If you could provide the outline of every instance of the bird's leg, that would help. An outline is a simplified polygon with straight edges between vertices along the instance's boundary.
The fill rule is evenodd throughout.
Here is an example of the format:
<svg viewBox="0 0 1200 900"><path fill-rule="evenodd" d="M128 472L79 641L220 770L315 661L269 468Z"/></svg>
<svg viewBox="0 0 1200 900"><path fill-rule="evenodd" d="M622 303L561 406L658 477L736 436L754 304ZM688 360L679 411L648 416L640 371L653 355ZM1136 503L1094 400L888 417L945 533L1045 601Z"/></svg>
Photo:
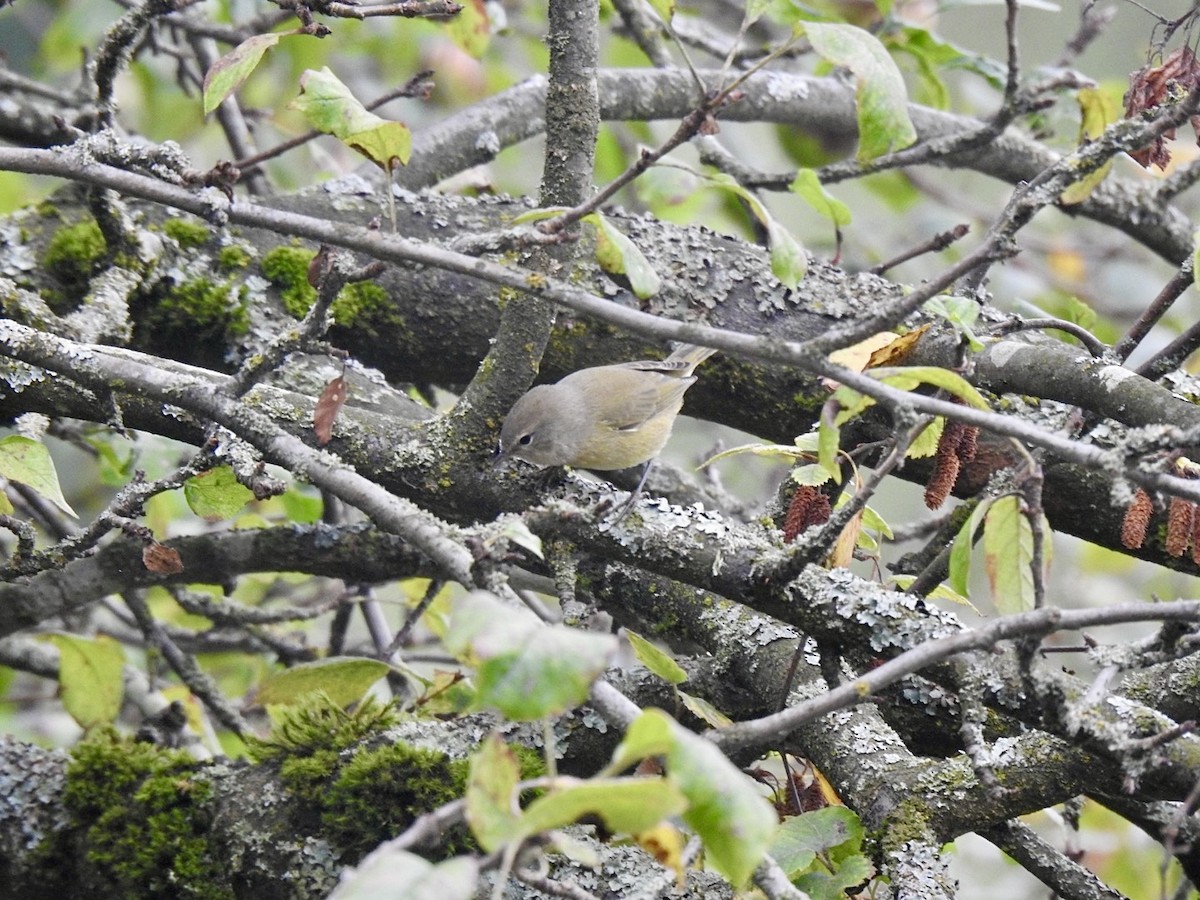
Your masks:
<svg viewBox="0 0 1200 900"><path fill-rule="evenodd" d="M642 473L638 483L626 501L620 508L614 518L604 524L605 530L615 527L627 516L639 498L655 460L651 459L644 464Z"/></svg>

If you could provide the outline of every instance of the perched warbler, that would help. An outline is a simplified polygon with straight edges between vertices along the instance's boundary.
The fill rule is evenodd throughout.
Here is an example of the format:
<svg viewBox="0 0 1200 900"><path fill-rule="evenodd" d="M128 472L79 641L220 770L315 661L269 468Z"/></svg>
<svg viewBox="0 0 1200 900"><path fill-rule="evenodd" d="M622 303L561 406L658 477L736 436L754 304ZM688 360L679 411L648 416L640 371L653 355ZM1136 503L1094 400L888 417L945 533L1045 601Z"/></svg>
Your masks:
<svg viewBox="0 0 1200 900"><path fill-rule="evenodd" d="M662 361L644 360L586 368L569 374L555 384L535 386L517 400L503 423L498 451L499 458L517 457L539 466L569 466L604 471L647 464L626 508L637 498L652 463L667 442L688 388L697 380L693 370L716 350L684 344Z"/></svg>

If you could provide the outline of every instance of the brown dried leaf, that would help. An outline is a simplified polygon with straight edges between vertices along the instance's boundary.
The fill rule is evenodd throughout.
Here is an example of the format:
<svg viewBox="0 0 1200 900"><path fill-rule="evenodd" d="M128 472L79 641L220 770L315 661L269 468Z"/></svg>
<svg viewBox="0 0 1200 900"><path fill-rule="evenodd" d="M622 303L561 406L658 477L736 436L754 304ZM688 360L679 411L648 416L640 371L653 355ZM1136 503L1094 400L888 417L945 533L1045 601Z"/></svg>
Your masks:
<svg viewBox="0 0 1200 900"><path fill-rule="evenodd" d="M143 563L147 570L158 574L169 575L180 574L184 569L180 554L174 549L155 541L143 546Z"/></svg>
<svg viewBox="0 0 1200 900"><path fill-rule="evenodd" d="M332 427L345 403L347 396L347 383L344 377L340 376L330 382L322 392L315 407L313 419L315 431L319 445L324 445L332 439Z"/></svg>
<svg viewBox="0 0 1200 900"><path fill-rule="evenodd" d="M1189 47L1184 46L1171 53L1159 67L1146 66L1131 75L1129 88L1125 96L1125 118L1133 118L1172 99L1172 91L1180 89L1191 91L1200 81L1200 62ZM1170 154L1166 149L1166 140L1175 138L1175 129L1170 129L1145 147L1130 152L1130 156L1144 167L1155 165L1164 170L1170 161Z"/></svg>
<svg viewBox="0 0 1200 900"><path fill-rule="evenodd" d="M930 328L930 324L926 323L915 329L897 337L889 343L871 353L864 368L870 368L900 364L911 352L924 333Z"/></svg>

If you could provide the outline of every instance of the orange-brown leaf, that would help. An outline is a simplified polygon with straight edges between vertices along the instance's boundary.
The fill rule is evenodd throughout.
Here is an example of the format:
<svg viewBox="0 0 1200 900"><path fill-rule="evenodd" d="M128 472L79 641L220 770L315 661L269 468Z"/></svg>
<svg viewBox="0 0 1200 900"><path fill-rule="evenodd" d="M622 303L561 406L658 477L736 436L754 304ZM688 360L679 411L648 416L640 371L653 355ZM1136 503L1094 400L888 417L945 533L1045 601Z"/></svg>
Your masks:
<svg viewBox="0 0 1200 900"><path fill-rule="evenodd" d="M180 555L176 550L158 542L154 541L143 546L143 563L148 571L165 575L172 575L181 573L184 569Z"/></svg>
<svg viewBox="0 0 1200 900"><path fill-rule="evenodd" d="M324 388L314 410L313 422L318 444L322 446L330 441L332 436L332 427L345 403L347 396L347 383L344 377L340 376L333 380Z"/></svg>

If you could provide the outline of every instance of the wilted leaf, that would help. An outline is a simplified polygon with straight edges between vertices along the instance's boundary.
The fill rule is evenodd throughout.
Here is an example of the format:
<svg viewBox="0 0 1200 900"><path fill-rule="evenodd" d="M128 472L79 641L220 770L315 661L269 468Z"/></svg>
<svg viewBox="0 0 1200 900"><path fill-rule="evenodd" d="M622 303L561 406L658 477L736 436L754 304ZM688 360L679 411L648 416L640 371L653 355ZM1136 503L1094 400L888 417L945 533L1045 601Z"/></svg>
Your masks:
<svg viewBox="0 0 1200 900"><path fill-rule="evenodd" d="M1118 120L1119 112L1109 93L1097 88L1082 88L1076 94L1081 113L1081 121L1079 142L1080 146L1101 136L1107 126ZM1107 176L1112 167L1112 161L1108 160L1100 167L1067 187L1060 196L1060 202L1066 205L1082 203Z"/></svg>
<svg viewBox="0 0 1200 900"><path fill-rule="evenodd" d="M853 552L858 543L862 525L862 513L860 512L852 516L838 536L826 560L827 568L840 568L848 566L853 561Z"/></svg>
<svg viewBox="0 0 1200 900"><path fill-rule="evenodd" d="M897 336L894 340L872 352L864 368L873 368L897 364L903 361L913 350L930 325L926 323L902 335Z"/></svg>
<svg viewBox="0 0 1200 900"><path fill-rule="evenodd" d="M1170 101L1172 87L1181 92L1187 92L1194 88L1200 78L1200 64L1190 47L1185 44L1170 54L1160 66L1147 66L1131 74L1129 88L1125 96L1125 117L1131 119L1139 116L1146 111ZM1153 164L1164 170L1170 162L1170 155L1165 146L1166 140L1175 138L1175 128L1164 132L1146 147L1130 152L1130 156L1146 169Z"/></svg>
<svg viewBox="0 0 1200 900"><path fill-rule="evenodd" d="M203 86L203 108L206 115L210 113L241 86L258 65L267 51L274 46L284 37L299 34L298 29L282 33L271 33L254 35L242 42L215 62L206 73Z"/></svg>
<svg viewBox="0 0 1200 900"><path fill-rule="evenodd" d="M679 829L667 822L662 822L653 828L635 835L636 842L658 862L665 867L675 872L677 879L682 880L685 874L683 852L685 844L683 835Z"/></svg>
<svg viewBox="0 0 1200 900"><path fill-rule="evenodd" d="M861 372L868 366L875 353L882 349L891 345L901 337L894 332L884 331L875 334L857 343L830 353L828 357L829 361L854 371Z"/></svg>
<svg viewBox="0 0 1200 900"><path fill-rule="evenodd" d="M732 720L708 701L701 697L692 695L680 690L678 695L687 710L713 728L723 727L732 724Z"/></svg>
<svg viewBox="0 0 1200 900"><path fill-rule="evenodd" d="M288 106L303 113L311 125L319 131L335 136L345 144L370 159L385 170L392 169L394 161L407 165L411 153L412 139L410 130L402 123L384 119L367 110L329 68L325 67L320 70L305 70L300 79L301 94Z"/></svg>

